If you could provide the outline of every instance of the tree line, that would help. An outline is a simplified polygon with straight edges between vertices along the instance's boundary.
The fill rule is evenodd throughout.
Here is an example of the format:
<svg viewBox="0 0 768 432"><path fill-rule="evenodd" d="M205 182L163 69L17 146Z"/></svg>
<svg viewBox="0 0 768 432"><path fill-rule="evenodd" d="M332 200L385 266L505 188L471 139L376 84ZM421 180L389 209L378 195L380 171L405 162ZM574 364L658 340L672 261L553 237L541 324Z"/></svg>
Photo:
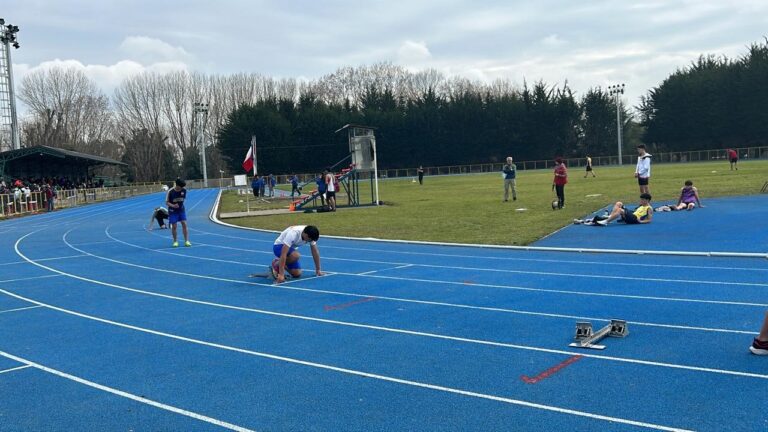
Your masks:
<svg viewBox="0 0 768 432"><path fill-rule="evenodd" d="M219 169L233 175L242 171L240 165L253 136L257 136L258 164L264 173L314 172L348 155L346 135L333 132L348 122L375 126L380 167L388 168L498 162L510 154L519 160L616 154L616 99L598 86L578 96L566 82L554 85L539 81L516 86L506 79L484 83L457 77L448 77L435 70L412 72L389 62L357 67L343 67L316 80L277 79L254 73L210 75L180 71L163 74L145 73L124 80L109 97L78 69L55 68L33 72L22 80L18 97L29 107L30 115L21 123L24 146L44 144L115 158L129 163L125 173L129 181L152 181L180 176L202 178L197 142L205 142L209 176L218 177ZM626 151L642 142L662 151L765 144L768 112L759 105L767 97L768 44L753 44L742 58L731 60L724 57L705 56L675 72L644 96L635 111L620 103ZM208 103L208 114L198 126L193 111L195 102Z"/></svg>

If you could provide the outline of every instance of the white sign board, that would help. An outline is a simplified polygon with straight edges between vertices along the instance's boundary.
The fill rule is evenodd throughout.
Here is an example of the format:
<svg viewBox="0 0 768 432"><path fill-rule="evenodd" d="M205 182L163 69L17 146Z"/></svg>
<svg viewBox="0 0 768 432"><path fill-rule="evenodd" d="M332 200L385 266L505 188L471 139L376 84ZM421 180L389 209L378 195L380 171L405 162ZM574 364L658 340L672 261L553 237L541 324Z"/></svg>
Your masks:
<svg viewBox="0 0 768 432"><path fill-rule="evenodd" d="M247 186L247 175L238 175L234 176L234 182L235 186Z"/></svg>

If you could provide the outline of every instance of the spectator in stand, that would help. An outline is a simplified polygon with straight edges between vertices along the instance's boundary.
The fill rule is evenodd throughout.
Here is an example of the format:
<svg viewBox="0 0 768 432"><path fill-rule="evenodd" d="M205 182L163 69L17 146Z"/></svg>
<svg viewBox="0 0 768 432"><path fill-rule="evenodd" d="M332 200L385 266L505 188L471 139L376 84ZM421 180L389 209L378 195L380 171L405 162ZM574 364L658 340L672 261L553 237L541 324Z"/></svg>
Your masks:
<svg viewBox="0 0 768 432"><path fill-rule="evenodd" d="M738 170L737 163L739 158L736 150L730 148L726 150L730 163L730 170Z"/></svg>
<svg viewBox="0 0 768 432"><path fill-rule="evenodd" d="M556 165L554 169L554 173L553 186L556 192L558 200L557 207L559 209L563 209L565 202L564 188L567 183L567 169L564 162L562 158L559 157L555 159Z"/></svg>
<svg viewBox="0 0 768 432"><path fill-rule="evenodd" d="M55 200L57 196L56 192L50 185L44 185L44 193L46 198L47 206L47 211L52 212L55 207Z"/></svg>

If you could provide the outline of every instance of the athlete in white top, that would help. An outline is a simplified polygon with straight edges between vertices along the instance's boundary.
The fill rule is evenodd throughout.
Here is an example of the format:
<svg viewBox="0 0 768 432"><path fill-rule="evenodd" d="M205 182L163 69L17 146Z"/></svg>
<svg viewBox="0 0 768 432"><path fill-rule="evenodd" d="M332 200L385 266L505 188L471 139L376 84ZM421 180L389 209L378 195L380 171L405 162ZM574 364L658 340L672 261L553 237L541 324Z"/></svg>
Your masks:
<svg viewBox="0 0 768 432"><path fill-rule="evenodd" d="M647 153L645 146L642 144L637 146L638 154L638 159L634 176L638 179L638 183L641 195L644 193L649 194L649 181L651 174L651 154Z"/></svg>
<svg viewBox="0 0 768 432"><path fill-rule="evenodd" d="M316 226L308 225L299 225L289 227L282 232L275 241L273 247L273 252L276 257L272 263L272 270L275 276L276 283L282 283L285 279L286 268L293 278L299 278L302 273L301 267L299 261L300 255L296 248L309 243L315 266L315 271L317 276L322 276L325 274L321 271L319 251L317 247L317 241L319 238L319 231Z"/></svg>
<svg viewBox="0 0 768 432"><path fill-rule="evenodd" d="M328 205L330 211L336 211L336 199L335 195L336 191L335 182L335 177L332 171L328 168L326 169L325 182L327 187L326 192L326 196Z"/></svg>

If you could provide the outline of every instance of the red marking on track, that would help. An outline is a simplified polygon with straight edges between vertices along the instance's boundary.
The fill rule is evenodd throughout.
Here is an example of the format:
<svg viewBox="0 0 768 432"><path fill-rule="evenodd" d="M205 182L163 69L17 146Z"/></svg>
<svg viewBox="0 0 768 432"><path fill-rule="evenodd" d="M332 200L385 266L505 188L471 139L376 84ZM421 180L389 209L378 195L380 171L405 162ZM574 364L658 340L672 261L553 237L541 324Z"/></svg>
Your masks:
<svg viewBox="0 0 768 432"><path fill-rule="evenodd" d="M343 309L347 308L351 306L367 302L377 299L373 297L367 297L362 299L338 305L325 305L323 310L327 311Z"/></svg>
<svg viewBox="0 0 768 432"><path fill-rule="evenodd" d="M521 380L528 384L535 384L542 380L547 378L564 368L573 363L579 360L584 356L581 355L575 355L570 357L564 361L544 371L532 378L525 375L521 375Z"/></svg>
<svg viewBox="0 0 768 432"><path fill-rule="evenodd" d="M467 285L474 285L474 281L470 280L464 280L463 283Z"/></svg>

